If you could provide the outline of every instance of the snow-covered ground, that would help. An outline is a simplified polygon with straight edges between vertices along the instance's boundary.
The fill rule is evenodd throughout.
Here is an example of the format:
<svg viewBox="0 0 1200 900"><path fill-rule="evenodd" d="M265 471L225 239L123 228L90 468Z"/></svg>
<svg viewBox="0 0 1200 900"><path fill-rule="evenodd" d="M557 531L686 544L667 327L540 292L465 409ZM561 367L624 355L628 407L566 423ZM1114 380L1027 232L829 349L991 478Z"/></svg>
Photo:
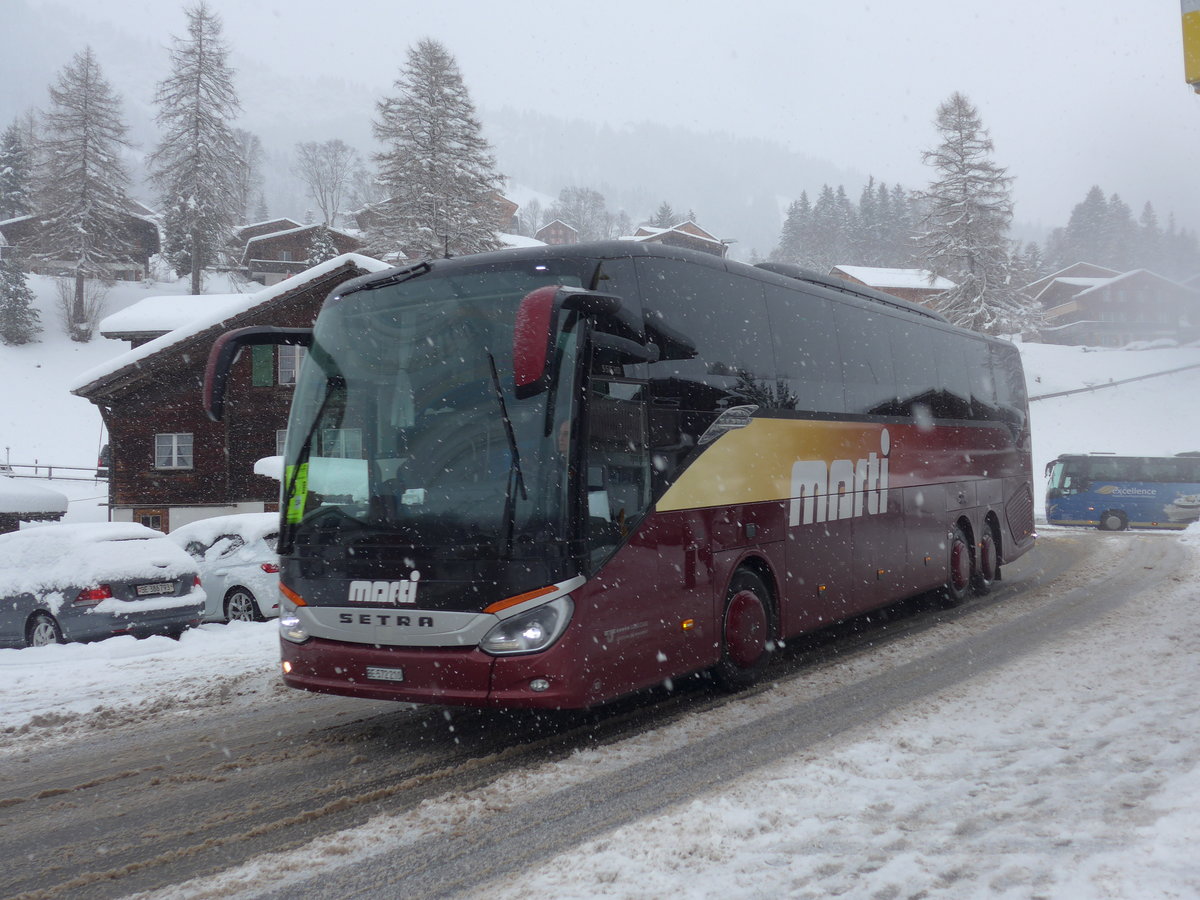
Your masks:
<svg viewBox="0 0 1200 900"><path fill-rule="evenodd" d="M892 713L870 727L837 736L820 748L719 786L703 798L609 834L504 886L480 888L491 899L536 893L558 897L982 897L1123 898L1200 896L1200 764L1200 630L1195 627L1200 595L1200 532L1192 531L1155 538L1184 543L1190 562L1167 593L1138 600L1115 627L1108 620L1057 640L1019 661ZM89 722L185 714L190 706L238 696L262 706L298 701L278 686L275 625L206 625L179 640L116 638L101 643L0 651L0 757L90 733ZM430 801L409 815L381 818L297 855L262 858L226 877L181 886L169 896L241 896L322 865L340 866L503 810L508 803L553 791L671 742L691 739L717 724L698 714L656 732L505 778L480 794ZM94 409L64 389L79 373L127 349L120 341L76 345L57 335L52 313L44 313L48 329L41 343L23 348L0 347L0 454L10 445L12 461L91 466L101 437ZM1036 476L1058 453L1096 451L1166 454L1200 449L1200 368L1187 372L1032 405ZM1200 348L1103 352L1034 345L1022 347L1031 394L1047 393L1200 363ZM68 521L103 519L103 482L53 482L71 499ZM772 703L787 704L795 691L820 689L820 675L762 693L732 715L758 716ZM114 304L183 289L182 285L124 286ZM879 650L880 654L917 653L920 640ZM881 659L868 653L850 665L871 668ZM198 685L197 672L219 673ZM1070 538L1045 528L1048 540Z"/></svg>

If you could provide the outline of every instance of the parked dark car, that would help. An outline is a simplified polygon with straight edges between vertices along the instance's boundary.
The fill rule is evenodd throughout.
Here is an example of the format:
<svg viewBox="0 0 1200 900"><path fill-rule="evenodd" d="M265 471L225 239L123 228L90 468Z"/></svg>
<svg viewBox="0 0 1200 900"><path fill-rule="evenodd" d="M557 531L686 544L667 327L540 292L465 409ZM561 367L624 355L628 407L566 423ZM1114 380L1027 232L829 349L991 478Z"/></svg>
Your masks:
<svg viewBox="0 0 1200 900"><path fill-rule="evenodd" d="M98 640L120 634L177 636L202 620L205 598L194 560L160 533L135 523L99 523L91 524L51 524L0 535L0 647L40 646L55 643Z"/></svg>

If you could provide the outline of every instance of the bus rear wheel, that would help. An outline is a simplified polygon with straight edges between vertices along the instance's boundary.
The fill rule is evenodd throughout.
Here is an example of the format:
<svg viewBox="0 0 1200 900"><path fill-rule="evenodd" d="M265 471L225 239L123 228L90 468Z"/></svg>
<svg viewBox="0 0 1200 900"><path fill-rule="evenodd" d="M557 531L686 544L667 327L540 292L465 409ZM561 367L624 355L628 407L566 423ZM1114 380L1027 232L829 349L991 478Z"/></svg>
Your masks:
<svg viewBox="0 0 1200 900"><path fill-rule="evenodd" d="M1099 530L1116 531L1121 531L1126 529L1128 525L1128 521L1124 513L1119 510L1107 510L1099 517Z"/></svg>
<svg viewBox="0 0 1200 900"><path fill-rule="evenodd" d="M984 533L979 542L977 550L977 564L975 572L971 575L971 587L975 594L982 595L990 593L997 578L999 569L997 549L994 534L990 526L985 526Z"/></svg>
<svg viewBox="0 0 1200 900"><path fill-rule="evenodd" d="M956 606L965 599L971 586L972 574L972 557L971 550L965 532L957 526L951 531L948 558L948 570L947 579L941 593L943 606L948 607Z"/></svg>
<svg viewBox="0 0 1200 900"><path fill-rule="evenodd" d="M725 690L737 690L753 684L767 668L774 645L772 617L768 591L760 577L747 569L740 569L732 578L728 589L722 625L721 661L712 669L716 680Z"/></svg>

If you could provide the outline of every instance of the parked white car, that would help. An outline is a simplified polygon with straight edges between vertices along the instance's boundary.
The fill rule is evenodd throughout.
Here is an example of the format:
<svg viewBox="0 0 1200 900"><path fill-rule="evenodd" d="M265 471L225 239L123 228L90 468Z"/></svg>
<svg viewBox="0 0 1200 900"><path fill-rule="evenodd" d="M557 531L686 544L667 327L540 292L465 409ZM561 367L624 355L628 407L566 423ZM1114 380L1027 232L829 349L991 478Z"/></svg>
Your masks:
<svg viewBox="0 0 1200 900"><path fill-rule="evenodd" d="M278 513L251 513L214 517L187 524L172 531L168 537L187 552L197 563L208 600L204 615L205 621L259 621L279 614L278 583L279 564L276 549L280 522Z"/></svg>

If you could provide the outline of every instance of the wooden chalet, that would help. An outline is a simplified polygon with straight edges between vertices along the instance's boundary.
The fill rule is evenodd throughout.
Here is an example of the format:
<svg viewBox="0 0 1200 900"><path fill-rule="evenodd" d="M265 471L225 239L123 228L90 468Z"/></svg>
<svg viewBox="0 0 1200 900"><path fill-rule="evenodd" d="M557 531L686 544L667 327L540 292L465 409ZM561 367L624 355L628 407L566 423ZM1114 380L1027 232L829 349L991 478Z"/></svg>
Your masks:
<svg viewBox="0 0 1200 900"><path fill-rule="evenodd" d="M1098 267L1072 268L1033 283L1024 290L1043 308L1044 323L1037 335L1045 343L1115 347L1125 346L1133 342L1167 340L1186 343L1200 339L1200 290L1171 280L1145 269L1116 273ZM1078 274L1099 269L1111 274Z"/></svg>
<svg viewBox="0 0 1200 900"><path fill-rule="evenodd" d="M223 423L210 422L201 406L201 392L208 353L217 337L228 330L250 325L311 326L324 299L338 285L351 278L388 267L364 256L346 253L247 297L243 302L229 301L198 315L194 321L127 352L110 363L84 374L71 392L96 404L108 431L111 455L109 482L111 520L134 521L165 531L196 520L216 515L274 510L278 507L279 481L254 472L258 460L279 455L294 383L303 350L293 347L259 347L243 354L232 370Z"/></svg>
<svg viewBox="0 0 1200 900"><path fill-rule="evenodd" d="M534 237L538 240L548 245L564 245L575 244L579 242L579 233L577 229L560 219L556 219L539 228Z"/></svg>
<svg viewBox="0 0 1200 900"><path fill-rule="evenodd" d="M633 235L621 239L683 247L724 257L728 249L728 245L693 222L689 221L666 228L644 225L639 227Z"/></svg>
<svg viewBox="0 0 1200 900"><path fill-rule="evenodd" d="M297 226L251 236L246 239L241 260L241 267L250 279L269 286L309 268L312 243L321 225ZM357 237L338 229L328 228L332 243L341 254L357 252L364 245Z"/></svg>
<svg viewBox="0 0 1200 900"><path fill-rule="evenodd" d="M936 297L955 286L954 281L933 274L927 270L914 268L897 268L837 265L832 268L829 274L855 284L867 286L924 306L932 308Z"/></svg>
<svg viewBox="0 0 1200 900"><path fill-rule="evenodd" d="M0 534L18 531L22 522L59 521L68 510L68 498L61 493L32 483L25 479L18 479L0 473Z"/></svg>
<svg viewBox="0 0 1200 900"><path fill-rule="evenodd" d="M117 246L109 249L112 253L127 256L129 261L108 264L107 268L112 278L117 280L140 281L148 275L150 258L160 252L161 242L157 219L153 211L136 201L129 200L124 213ZM25 215L0 222L0 235L6 245L5 254L20 257L30 271L40 274L55 275L74 273L75 262L70 260L45 259L46 248L43 235L43 222L37 215Z"/></svg>

